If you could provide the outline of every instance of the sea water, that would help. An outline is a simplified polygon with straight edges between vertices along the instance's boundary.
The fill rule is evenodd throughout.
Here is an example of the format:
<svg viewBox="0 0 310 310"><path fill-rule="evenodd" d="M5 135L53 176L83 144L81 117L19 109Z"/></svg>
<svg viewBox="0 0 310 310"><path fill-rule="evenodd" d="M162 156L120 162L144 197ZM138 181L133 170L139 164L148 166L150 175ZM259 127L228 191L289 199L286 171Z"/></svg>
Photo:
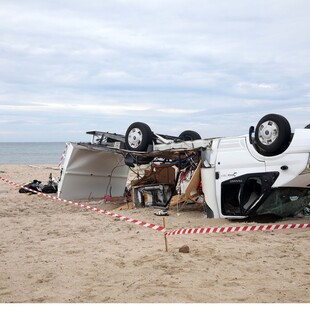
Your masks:
<svg viewBox="0 0 310 310"><path fill-rule="evenodd" d="M7 142L0 142L0 164L59 164L63 153L65 149L66 143L64 142Z"/></svg>

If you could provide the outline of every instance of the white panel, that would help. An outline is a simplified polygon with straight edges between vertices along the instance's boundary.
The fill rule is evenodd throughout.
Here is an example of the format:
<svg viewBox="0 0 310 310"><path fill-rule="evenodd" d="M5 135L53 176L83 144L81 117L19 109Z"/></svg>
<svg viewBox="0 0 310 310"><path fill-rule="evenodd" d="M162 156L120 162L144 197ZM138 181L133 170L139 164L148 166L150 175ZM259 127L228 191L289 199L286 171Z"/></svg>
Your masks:
<svg viewBox="0 0 310 310"><path fill-rule="evenodd" d="M218 218L220 217L219 208L216 197L216 190L215 185L216 187L215 178L215 169L213 168L201 168L201 173L202 187L204 194L205 200L207 204L213 212L214 216L214 218Z"/></svg>
<svg viewBox="0 0 310 310"><path fill-rule="evenodd" d="M126 184L129 169L124 162L123 156L112 151L100 150L93 150L71 143L68 148L64 166L58 190L58 198L73 200L82 199L87 199L88 197L97 198L102 198L107 194L113 197L118 197L123 195Z"/></svg>

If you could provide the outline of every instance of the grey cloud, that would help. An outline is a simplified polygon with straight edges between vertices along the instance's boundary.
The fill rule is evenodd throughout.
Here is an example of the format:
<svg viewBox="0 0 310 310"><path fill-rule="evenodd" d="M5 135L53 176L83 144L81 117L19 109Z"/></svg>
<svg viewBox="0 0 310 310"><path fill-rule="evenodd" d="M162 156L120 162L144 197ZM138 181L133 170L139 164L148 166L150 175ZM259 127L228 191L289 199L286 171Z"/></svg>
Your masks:
<svg viewBox="0 0 310 310"><path fill-rule="evenodd" d="M162 132L170 130L176 133L184 126L196 129L204 135L240 134L247 130L248 122L253 122L264 113L275 112L290 116L293 125L309 122L305 113L309 100L310 57L308 48L310 44L308 15L310 4L306 1L220 1L175 0L157 1L83 1L12 1L1 2L0 13L1 22L0 63L0 109L7 123L0 122L0 132L17 131L11 117L31 119L37 132L42 123L53 131L54 139L63 139L66 133L70 139L92 126L102 130L124 130L129 123L138 120L148 122ZM28 107L28 111L17 108L9 113L6 105ZM59 110L48 108L42 103L54 103L59 105ZM21 121L17 129L22 130L25 123ZM137 105L137 110L123 109ZM45 139L45 135L38 133L38 139ZM177 111L187 111L188 117L183 115ZM113 104L116 110L108 109Z"/></svg>

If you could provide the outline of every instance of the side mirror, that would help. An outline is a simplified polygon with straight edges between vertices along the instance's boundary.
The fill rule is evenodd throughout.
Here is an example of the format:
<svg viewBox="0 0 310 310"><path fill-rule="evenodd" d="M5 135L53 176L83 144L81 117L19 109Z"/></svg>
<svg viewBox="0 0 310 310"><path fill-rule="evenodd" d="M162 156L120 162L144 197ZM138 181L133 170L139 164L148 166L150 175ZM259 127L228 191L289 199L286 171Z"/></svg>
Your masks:
<svg viewBox="0 0 310 310"><path fill-rule="evenodd" d="M253 126L252 125L249 129L249 140L252 145L255 139L255 127Z"/></svg>
<svg viewBox="0 0 310 310"><path fill-rule="evenodd" d="M133 168L134 166L135 168L134 162L134 158L131 156L127 154L124 159L125 164L128 166Z"/></svg>

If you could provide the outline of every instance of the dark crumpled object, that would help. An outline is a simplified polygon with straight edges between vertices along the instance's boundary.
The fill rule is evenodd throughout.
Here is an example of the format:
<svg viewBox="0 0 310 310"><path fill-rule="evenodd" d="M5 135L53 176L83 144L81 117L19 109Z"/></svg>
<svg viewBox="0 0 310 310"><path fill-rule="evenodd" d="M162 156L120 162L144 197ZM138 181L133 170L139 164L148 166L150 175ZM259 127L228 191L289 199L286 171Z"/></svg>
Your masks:
<svg viewBox="0 0 310 310"><path fill-rule="evenodd" d="M58 189L58 186L56 182L50 181L49 181L47 185L43 185L42 182L35 179L34 181L26 185L23 186L26 188L21 188L19 189L19 193L23 193L36 194L36 193L30 190L33 190L37 192L48 193L56 193Z"/></svg>

